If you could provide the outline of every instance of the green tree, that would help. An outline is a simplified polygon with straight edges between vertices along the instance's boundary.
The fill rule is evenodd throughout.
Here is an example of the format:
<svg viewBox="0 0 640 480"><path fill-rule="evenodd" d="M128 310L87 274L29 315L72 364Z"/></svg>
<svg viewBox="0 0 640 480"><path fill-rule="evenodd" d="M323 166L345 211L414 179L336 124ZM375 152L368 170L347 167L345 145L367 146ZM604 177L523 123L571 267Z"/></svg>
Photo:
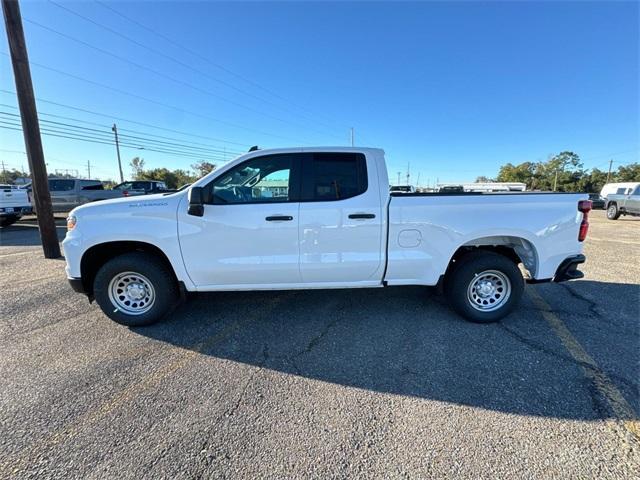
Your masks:
<svg viewBox="0 0 640 480"><path fill-rule="evenodd" d="M173 189L179 188L185 184L195 182L195 177L189 172L181 169L173 170L173 171L166 168L154 168L156 169L142 170L136 177L137 180L153 180L162 181L166 184L168 188Z"/></svg>
<svg viewBox="0 0 640 480"><path fill-rule="evenodd" d="M501 182L521 182L526 184L528 190L541 190L550 191L555 189L559 191L580 191L584 183L585 170L579 156L575 152L565 151L552 157L545 162L526 162L516 165L509 163L501 167L498 174L497 180Z"/></svg>
<svg viewBox="0 0 640 480"><path fill-rule="evenodd" d="M29 173L14 169L9 170L5 169L0 172L0 183L7 184L14 184L17 178L29 178Z"/></svg>
<svg viewBox="0 0 640 480"><path fill-rule="evenodd" d="M606 182L607 177L607 173L596 168L593 168L590 173L585 173L578 183L577 191L583 192L594 193L599 193Z"/></svg>
<svg viewBox="0 0 640 480"><path fill-rule="evenodd" d="M475 183L490 183L495 182L495 179L490 178L485 176L478 176L475 181Z"/></svg>
<svg viewBox="0 0 640 480"><path fill-rule="evenodd" d="M615 175L615 180L619 182L640 182L640 163L635 162L628 165L623 165L619 166L617 171Z"/></svg>
<svg viewBox="0 0 640 480"><path fill-rule="evenodd" d="M536 164L531 162L525 162L518 165L513 165L512 163L508 163L500 168L496 181L501 182L519 182L527 184L527 188L531 188L534 183L534 177L536 169Z"/></svg>
<svg viewBox="0 0 640 480"><path fill-rule="evenodd" d="M191 167L195 172L195 173L198 178L202 177L216 169L216 165L212 163L204 161L199 162L191 165Z"/></svg>
<svg viewBox="0 0 640 480"><path fill-rule="evenodd" d="M144 171L145 163L144 159L139 157L135 157L130 161L130 165L132 169L133 178L136 180L142 180L141 176Z"/></svg>

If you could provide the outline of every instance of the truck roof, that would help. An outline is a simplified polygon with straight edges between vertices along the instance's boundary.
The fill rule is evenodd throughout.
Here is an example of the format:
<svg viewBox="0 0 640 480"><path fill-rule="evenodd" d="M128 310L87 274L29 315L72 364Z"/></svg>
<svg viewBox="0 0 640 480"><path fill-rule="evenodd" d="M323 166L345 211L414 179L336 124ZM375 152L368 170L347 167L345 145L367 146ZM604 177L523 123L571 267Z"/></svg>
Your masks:
<svg viewBox="0 0 640 480"><path fill-rule="evenodd" d="M380 148L370 147L356 147L334 146L311 146L309 147L283 147L267 149L260 149L245 153L239 156L243 156L251 154L251 156L257 155L299 152L369 152L384 153L384 150Z"/></svg>

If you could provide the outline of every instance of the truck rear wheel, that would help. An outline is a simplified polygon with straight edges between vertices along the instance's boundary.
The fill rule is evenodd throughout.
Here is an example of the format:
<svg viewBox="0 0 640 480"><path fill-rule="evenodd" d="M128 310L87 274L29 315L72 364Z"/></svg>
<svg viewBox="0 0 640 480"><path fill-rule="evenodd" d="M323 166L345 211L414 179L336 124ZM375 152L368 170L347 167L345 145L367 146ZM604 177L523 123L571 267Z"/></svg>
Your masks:
<svg viewBox="0 0 640 480"><path fill-rule="evenodd" d="M118 323L128 326L140 326L152 324L160 320L173 309L177 302L178 296L178 288L173 273L157 257L141 252L133 252L118 256L108 261L100 268L95 277L94 284L94 295L98 304L107 316Z"/></svg>
<svg viewBox="0 0 640 480"><path fill-rule="evenodd" d="M477 251L463 256L448 274L445 283L445 292L453 309L468 320L479 323L488 323L497 321L509 314L519 302L524 290L524 279L517 265L511 260L497 253L485 251Z"/></svg>

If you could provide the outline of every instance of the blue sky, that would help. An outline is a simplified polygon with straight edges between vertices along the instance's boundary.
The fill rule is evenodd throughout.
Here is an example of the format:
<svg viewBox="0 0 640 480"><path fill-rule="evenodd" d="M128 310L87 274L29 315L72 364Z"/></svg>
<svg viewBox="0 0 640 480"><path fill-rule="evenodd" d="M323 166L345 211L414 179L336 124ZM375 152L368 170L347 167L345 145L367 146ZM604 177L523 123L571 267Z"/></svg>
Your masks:
<svg viewBox="0 0 640 480"><path fill-rule="evenodd" d="M410 163L413 184L420 173L420 183L473 180L479 175L494 176L502 163L542 160L565 149L579 153L587 167L606 168L609 158L620 164L639 160L639 11L638 2L363 3L111 2L107 5L144 26L137 25L94 1L72 2L56 1L68 11L48 1L22 1L22 11L37 98L100 113L95 115L39 100L41 119L84 125L108 134L114 120L120 128L171 138L165 142L192 145L194 141L216 150L215 164L254 144L264 147L349 144L349 127L354 127L356 144L385 148L392 179ZM91 160L93 177L118 178L114 146L44 136L43 140L49 169L75 169L86 175L86 161ZM0 157L9 167L27 165L21 132L0 129ZM193 158L123 147L123 160L142 155L149 167L189 168ZM0 89L15 90L3 24ZM1 111L15 114L16 95L0 92ZM196 135L190 136L130 123L124 119ZM190 48L186 52L153 31ZM80 43L50 31L44 26L85 42Z"/></svg>

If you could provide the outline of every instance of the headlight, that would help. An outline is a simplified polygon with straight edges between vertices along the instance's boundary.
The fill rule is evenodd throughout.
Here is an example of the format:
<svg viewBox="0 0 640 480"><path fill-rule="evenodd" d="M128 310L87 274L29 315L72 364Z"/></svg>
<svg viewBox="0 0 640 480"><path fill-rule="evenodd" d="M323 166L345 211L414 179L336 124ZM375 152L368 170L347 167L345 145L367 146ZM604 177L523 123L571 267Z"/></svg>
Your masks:
<svg viewBox="0 0 640 480"><path fill-rule="evenodd" d="M71 215L67 217L67 230L70 231L74 229L76 225L77 221L77 219L75 215Z"/></svg>

